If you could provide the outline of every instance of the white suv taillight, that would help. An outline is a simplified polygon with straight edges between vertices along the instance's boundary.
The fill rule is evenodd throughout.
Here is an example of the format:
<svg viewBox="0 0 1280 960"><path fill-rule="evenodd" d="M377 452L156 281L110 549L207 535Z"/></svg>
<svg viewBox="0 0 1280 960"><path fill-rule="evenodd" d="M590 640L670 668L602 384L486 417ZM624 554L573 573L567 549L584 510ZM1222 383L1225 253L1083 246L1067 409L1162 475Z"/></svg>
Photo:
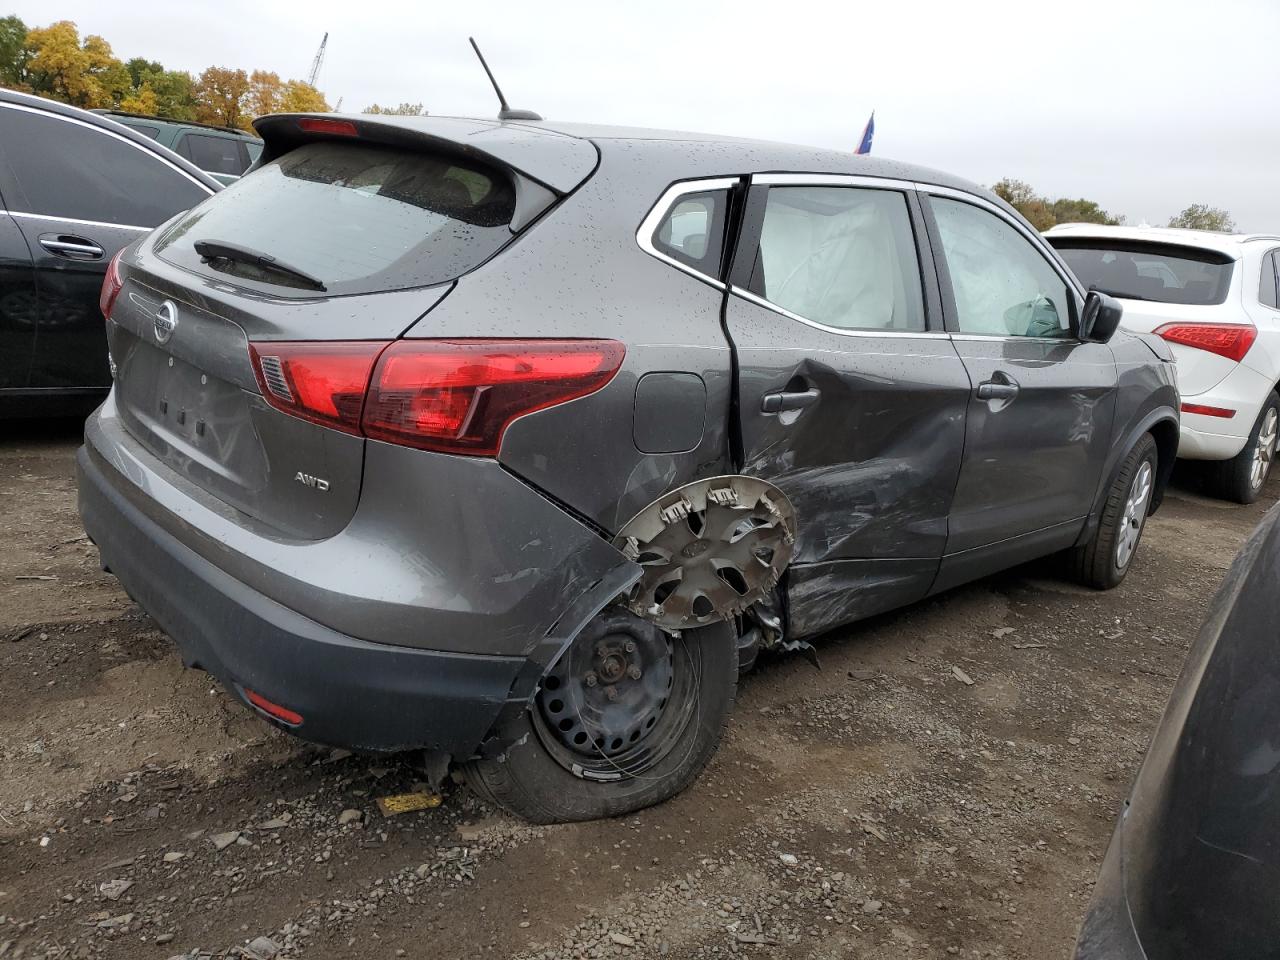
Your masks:
<svg viewBox="0 0 1280 960"><path fill-rule="evenodd" d="M1240 362L1247 353L1257 337L1257 328L1249 324L1189 323L1169 323L1158 328L1153 332L1168 342L1203 350L1222 356L1235 362Z"/></svg>

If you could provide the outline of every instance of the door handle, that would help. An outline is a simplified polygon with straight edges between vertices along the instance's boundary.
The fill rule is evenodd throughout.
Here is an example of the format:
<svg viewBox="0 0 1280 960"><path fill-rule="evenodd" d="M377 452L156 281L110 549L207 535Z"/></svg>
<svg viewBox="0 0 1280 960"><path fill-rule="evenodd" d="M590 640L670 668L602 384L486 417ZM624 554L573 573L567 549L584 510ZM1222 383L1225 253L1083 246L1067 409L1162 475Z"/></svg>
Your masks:
<svg viewBox="0 0 1280 960"><path fill-rule="evenodd" d="M771 393L763 395L761 399L761 411L765 413L776 413L800 410L810 407L820 399L820 391L814 387L803 391L784 391Z"/></svg>
<svg viewBox="0 0 1280 960"><path fill-rule="evenodd" d="M980 383L977 389L977 398L983 400L1012 400L1018 395L1020 388L1016 381L1002 374L996 374L1002 379L994 379Z"/></svg>
<svg viewBox="0 0 1280 960"><path fill-rule="evenodd" d="M45 249L58 256L70 259L83 260L99 260L103 258L104 252L103 248L89 240L80 237L61 235L40 236L39 242Z"/></svg>

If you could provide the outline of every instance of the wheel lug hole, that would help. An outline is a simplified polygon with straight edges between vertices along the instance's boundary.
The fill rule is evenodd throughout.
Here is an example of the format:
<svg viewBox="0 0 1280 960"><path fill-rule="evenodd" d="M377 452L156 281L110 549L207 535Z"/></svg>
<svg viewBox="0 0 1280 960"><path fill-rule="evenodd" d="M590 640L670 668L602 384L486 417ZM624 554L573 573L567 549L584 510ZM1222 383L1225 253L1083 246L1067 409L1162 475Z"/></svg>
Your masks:
<svg viewBox="0 0 1280 960"><path fill-rule="evenodd" d="M616 701L618 698L618 693L615 686L610 685L610 686L606 688L606 692L607 698L611 701Z"/></svg>
<svg viewBox="0 0 1280 960"><path fill-rule="evenodd" d="M588 687L592 687L596 686L598 679L594 672L588 672L585 677L585 682Z"/></svg>
<svg viewBox="0 0 1280 960"><path fill-rule="evenodd" d="M633 664L629 667L627 672L629 677L634 680L640 679L641 675L641 671L639 667Z"/></svg>
<svg viewBox="0 0 1280 960"><path fill-rule="evenodd" d="M626 641L624 648L627 653L634 653L636 649L636 644L632 641Z"/></svg>

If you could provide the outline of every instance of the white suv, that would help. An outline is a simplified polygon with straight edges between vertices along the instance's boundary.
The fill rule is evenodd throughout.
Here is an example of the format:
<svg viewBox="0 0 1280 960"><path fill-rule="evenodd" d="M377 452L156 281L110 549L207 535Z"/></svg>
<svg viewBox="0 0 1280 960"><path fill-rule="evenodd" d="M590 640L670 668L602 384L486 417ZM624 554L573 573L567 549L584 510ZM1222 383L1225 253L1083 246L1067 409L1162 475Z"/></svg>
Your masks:
<svg viewBox="0 0 1280 960"><path fill-rule="evenodd" d="M1220 496L1248 504L1259 496L1276 455L1280 407L1280 303L1277 272L1280 268L1280 236L1232 235L1183 229L1065 224L1045 232L1048 239L1085 285L1122 299L1124 306L1122 326L1132 331L1155 333L1171 344L1177 361L1182 418L1179 457L1214 462L1210 478Z"/></svg>

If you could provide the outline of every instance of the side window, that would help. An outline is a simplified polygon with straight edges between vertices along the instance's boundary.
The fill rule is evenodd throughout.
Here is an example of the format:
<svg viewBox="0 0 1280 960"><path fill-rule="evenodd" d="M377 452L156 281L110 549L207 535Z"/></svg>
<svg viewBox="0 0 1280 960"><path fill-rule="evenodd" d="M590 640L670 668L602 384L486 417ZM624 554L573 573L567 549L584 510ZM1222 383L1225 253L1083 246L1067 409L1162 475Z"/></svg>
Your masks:
<svg viewBox="0 0 1280 960"><path fill-rule="evenodd" d="M925 328L920 270L906 197L897 191L848 187L769 187L757 256L750 283L751 290L768 301L807 320L843 330L922 332Z"/></svg>
<svg viewBox="0 0 1280 960"><path fill-rule="evenodd" d="M189 158L196 166L208 172L237 176L243 173L244 167L239 148L239 141L229 138L188 132L183 135L182 142L184 149L182 155Z"/></svg>
<svg viewBox="0 0 1280 960"><path fill-rule="evenodd" d="M706 275L718 279L721 271L728 193L727 189L689 194L677 198L657 228L651 241L656 249Z"/></svg>
<svg viewBox="0 0 1280 960"><path fill-rule="evenodd" d="M154 126L138 123L127 124L134 130L154 140L158 139L160 133L160 129Z"/></svg>
<svg viewBox="0 0 1280 960"><path fill-rule="evenodd" d="M1259 298L1261 303L1274 309L1280 309L1280 298L1278 298L1276 267L1276 250L1267 253L1262 259Z"/></svg>
<svg viewBox="0 0 1280 960"><path fill-rule="evenodd" d="M953 290L959 332L992 336L1071 337L1071 294L1065 282L1040 252L1009 222L970 203L933 196L929 201L934 213Z"/></svg>
<svg viewBox="0 0 1280 960"><path fill-rule="evenodd" d="M107 223L151 227L205 199L209 192L144 149L94 127L45 114L0 107L0 188L12 211Z"/></svg>

